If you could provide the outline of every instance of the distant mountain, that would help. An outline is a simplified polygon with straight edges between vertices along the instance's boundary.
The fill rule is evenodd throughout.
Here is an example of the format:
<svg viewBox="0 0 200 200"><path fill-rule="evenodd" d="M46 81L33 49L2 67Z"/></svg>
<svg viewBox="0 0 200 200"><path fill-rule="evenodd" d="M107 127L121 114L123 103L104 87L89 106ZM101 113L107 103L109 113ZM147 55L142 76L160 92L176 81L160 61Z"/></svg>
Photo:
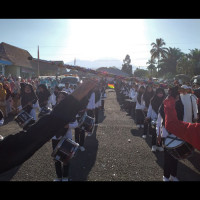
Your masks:
<svg viewBox="0 0 200 200"><path fill-rule="evenodd" d="M129 74L126 73L115 67L111 67L107 68L106 67L102 67L95 70L97 71L101 71L104 72L102 71L107 72L118 76L122 76L129 77Z"/></svg>
<svg viewBox="0 0 200 200"><path fill-rule="evenodd" d="M115 59L111 59L113 58L109 59L101 59L92 61L88 60L76 60L76 65L82 67L88 68L95 69L102 67L115 67L121 69L122 67L123 62L119 60ZM69 61L71 62L64 63L67 64L74 65L74 61Z"/></svg>

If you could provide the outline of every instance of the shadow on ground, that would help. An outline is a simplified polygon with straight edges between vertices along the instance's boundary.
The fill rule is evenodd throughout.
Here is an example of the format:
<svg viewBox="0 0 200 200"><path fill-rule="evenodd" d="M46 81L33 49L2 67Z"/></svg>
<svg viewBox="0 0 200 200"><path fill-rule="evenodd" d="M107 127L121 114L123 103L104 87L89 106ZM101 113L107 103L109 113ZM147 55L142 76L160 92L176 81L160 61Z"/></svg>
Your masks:
<svg viewBox="0 0 200 200"><path fill-rule="evenodd" d="M72 159L70 169L70 173L69 179L70 177L71 181L86 181L88 180L88 176L92 168L96 161L96 157L98 149L98 141L96 138L96 133L98 126L95 126L94 132L93 132L92 136L86 136L85 141L85 145L84 145L86 150L83 152L79 151L76 156Z"/></svg>

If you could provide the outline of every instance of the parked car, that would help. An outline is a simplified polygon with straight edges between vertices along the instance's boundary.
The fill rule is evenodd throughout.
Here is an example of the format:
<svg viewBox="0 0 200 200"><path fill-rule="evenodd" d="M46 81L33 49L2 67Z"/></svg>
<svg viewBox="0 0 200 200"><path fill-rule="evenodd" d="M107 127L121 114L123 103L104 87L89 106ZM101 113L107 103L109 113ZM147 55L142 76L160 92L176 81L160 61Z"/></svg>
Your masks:
<svg viewBox="0 0 200 200"><path fill-rule="evenodd" d="M67 83L68 81L69 84L75 86L73 85L77 86L77 84L80 80L81 79L77 76L67 76L63 78L62 78L59 84L57 85L62 88L65 87L65 83Z"/></svg>

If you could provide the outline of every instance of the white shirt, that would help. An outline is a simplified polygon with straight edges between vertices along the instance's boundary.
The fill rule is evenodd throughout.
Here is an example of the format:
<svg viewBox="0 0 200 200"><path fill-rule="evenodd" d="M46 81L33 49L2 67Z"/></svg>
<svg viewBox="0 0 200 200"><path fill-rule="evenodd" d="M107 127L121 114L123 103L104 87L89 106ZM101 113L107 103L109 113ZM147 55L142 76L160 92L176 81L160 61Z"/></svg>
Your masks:
<svg viewBox="0 0 200 200"><path fill-rule="evenodd" d="M184 106L184 115L183 120L184 122L188 122L192 123L192 106L193 108L194 118L197 119L198 108L197 103L197 97L195 95L187 94L180 94L180 97L182 102Z"/></svg>
<svg viewBox="0 0 200 200"><path fill-rule="evenodd" d="M87 107L87 109L91 110L95 109L95 93L93 92L90 97L89 100Z"/></svg>
<svg viewBox="0 0 200 200"><path fill-rule="evenodd" d="M160 112L158 115L156 126L156 132L158 137L159 133L163 139L164 138L168 136L170 134L168 132L162 124L163 120L163 117L162 119Z"/></svg>
<svg viewBox="0 0 200 200"><path fill-rule="evenodd" d="M141 100L141 104L139 103L137 99L138 93L134 96L133 101L136 102L136 106L135 109L139 109L144 110L145 106L145 103L143 99L143 95L142 94Z"/></svg>
<svg viewBox="0 0 200 200"><path fill-rule="evenodd" d="M133 99L136 94L135 89L133 88L131 88L129 92L129 98Z"/></svg>
<svg viewBox="0 0 200 200"><path fill-rule="evenodd" d="M53 106L56 105L56 95L53 93L50 97L48 103L51 108L52 106L53 104Z"/></svg>
<svg viewBox="0 0 200 200"><path fill-rule="evenodd" d="M70 94L74 91L70 88L63 88L62 91L64 91L68 93L69 94Z"/></svg>
<svg viewBox="0 0 200 200"><path fill-rule="evenodd" d="M72 140L72 129L74 129L78 127L78 121L77 120L71 123L69 123L69 127L65 135L66 138L68 138ZM52 139L59 140L63 137L61 135L58 139L55 135L53 138L52 136Z"/></svg>
<svg viewBox="0 0 200 200"><path fill-rule="evenodd" d="M149 104L147 115L147 117L153 119L151 120L156 119L157 119L158 115L157 114L153 109L151 104Z"/></svg>

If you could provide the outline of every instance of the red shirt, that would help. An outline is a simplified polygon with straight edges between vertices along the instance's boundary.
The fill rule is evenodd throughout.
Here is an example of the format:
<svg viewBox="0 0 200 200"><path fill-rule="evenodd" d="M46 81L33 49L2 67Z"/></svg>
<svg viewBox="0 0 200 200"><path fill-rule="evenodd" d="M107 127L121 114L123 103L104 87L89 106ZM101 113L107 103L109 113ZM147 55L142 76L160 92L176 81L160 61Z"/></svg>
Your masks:
<svg viewBox="0 0 200 200"><path fill-rule="evenodd" d="M175 99L172 97L170 97L165 100L164 101L165 122L165 127L167 130L169 132L175 135L181 139L189 143L195 148L199 150L200 150L200 123L191 123L180 121L178 120L175 108Z"/></svg>

